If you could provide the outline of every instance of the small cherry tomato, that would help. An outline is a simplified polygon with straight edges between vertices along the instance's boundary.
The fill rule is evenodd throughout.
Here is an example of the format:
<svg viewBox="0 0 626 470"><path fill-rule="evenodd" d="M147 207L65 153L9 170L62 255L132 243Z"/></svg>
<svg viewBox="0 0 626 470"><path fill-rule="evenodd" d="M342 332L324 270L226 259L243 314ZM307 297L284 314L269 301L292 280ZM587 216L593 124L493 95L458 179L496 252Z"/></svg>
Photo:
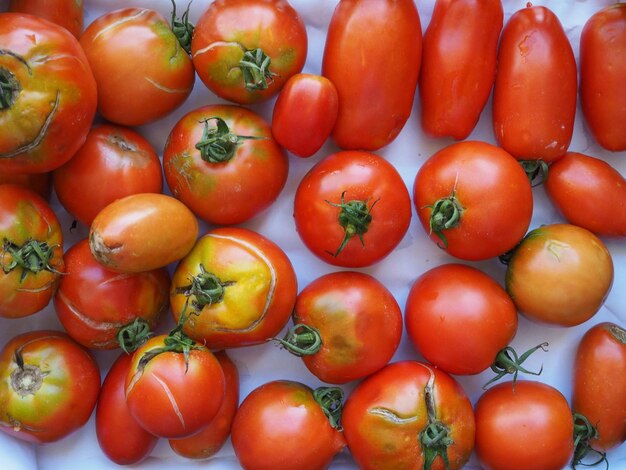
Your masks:
<svg viewBox="0 0 626 470"><path fill-rule="evenodd" d="M83 0L57 0L53 1L47 0L10 0L9 7L9 11L32 14L48 20L65 28L73 34L78 39L83 31L83 23L84 9Z"/></svg>

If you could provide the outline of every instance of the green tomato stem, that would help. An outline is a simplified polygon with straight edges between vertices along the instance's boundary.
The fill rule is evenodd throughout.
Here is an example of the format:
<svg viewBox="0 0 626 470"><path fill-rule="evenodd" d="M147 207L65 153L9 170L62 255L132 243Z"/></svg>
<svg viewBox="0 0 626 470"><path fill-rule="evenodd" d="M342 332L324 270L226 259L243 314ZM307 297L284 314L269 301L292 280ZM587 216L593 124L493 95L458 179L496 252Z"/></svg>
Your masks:
<svg viewBox="0 0 626 470"><path fill-rule="evenodd" d="M594 449L590 446L590 441L598 438L598 431L583 414L573 413L574 423L574 430L573 434L574 444L574 454L572 459L571 466L574 470L578 465L589 466L595 466L602 462L606 462L606 468L610 467L605 452L601 452ZM596 453L599 459L587 465L582 462L590 453Z"/></svg>
<svg viewBox="0 0 626 470"><path fill-rule="evenodd" d="M210 117L199 122L204 124L204 128L201 140L196 143L195 148L200 151L201 158L208 163L224 163L230 161L234 156L239 145L246 140L259 140L263 139L262 137L248 136L243 136L232 133L228 125L225 120L219 117ZM209 127L209 121L215 121L215 127Z"/></svg>
<svg viewBox="0 0 626 470"><path fill-rule="evenodd" d="M171 29L183 49L189 54L191 54L191 43L195 27L189 20L189 13L191 1L188 4L186 9L181 18L176 17L176 4L174 0L170 0L173 6L171 18Z"/></svg>
<svg viewBox="0 0 626 470"><path fill-rule="evenodd" d="M272 82L274 77L278 75L270 70L271 58L260 48L245 50L243 57L238 66L242 72L245 84L245 88L250 91L261 90L267 89Z"/></svg>
<svg viewBox="0 0 626 470"><path fill-rule="evenodd" d="M338 219L339 224L344 230L344 237L340 245L334 253L329 252L332 256L336 257L340 254L352 237L358 236L363 246L365 246L363 235L368 231L372 219L371 211L379 200L374 201L368 208L367 201L355 200L345 201L345 190L341 195L341 201L338 205L327 200L325 202L332 206L340 208Z"/></svg>
<svg viewBox="0 0 626 470"><path fill-rule="evenodd" d="M42 271L48 271L58 274L62 274L49 264L54 256L54 249L58 246L50 246L45 242L38 241L30 239L20 246L5 238L3 242L2 252L0 256L0 266L6 275L18 267L22 269L20 281L21 283L29 273L37 274ZM10 255L10 260L6 261L7 255Z"/></svg>
<svg viewBox="0 0 626 470"><path fill-rule="evenodd" d="M513 384L517 379L519 372L535 375L539 375L542 373L543 365L538 372L526 370L522 365L533 353L540 349L547 353L549 344L544 342L528 350L519 357L514 348L508 346L499 351L494 362L490 368L497 375L487 382L483 388L499 380L506 375L513 374Z"/></svg>
<svg viewBox="0 0 626 470"><path fill-rule="evenodd" d="M117 338L120 348L127 354L133 352L146 342L152 334L150 327L147 321L141 318L137 318L132 322L125 326L118 331Z"/></svg>
<svg viewBox="0 0 626 470"><path fill-rule="evenodd" d="M319 330L311 326L300 323L291 328L282 339L276 337L274 340L280 343L287 351L296 356L300 357L317 354L322 346L322 340Z"/></svg>
<svg viewBox="0 0 626 470"><path fill-rule="evenodd" d="M338 387L319 387L312 392L315 400L321 407L324 413L329 420L331 426L335 429L341 430L341 416L343 408L344 393L342 389Z"/></svg>

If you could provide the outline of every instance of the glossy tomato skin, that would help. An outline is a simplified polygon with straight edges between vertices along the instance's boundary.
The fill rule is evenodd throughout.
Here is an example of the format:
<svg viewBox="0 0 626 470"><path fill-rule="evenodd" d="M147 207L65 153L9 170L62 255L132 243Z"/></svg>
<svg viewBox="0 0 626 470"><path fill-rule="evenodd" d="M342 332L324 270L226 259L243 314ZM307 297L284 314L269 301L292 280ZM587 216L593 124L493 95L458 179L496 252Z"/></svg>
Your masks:
<svg viewBox="0 0 626 470"><path fill-rule="evenodd" d="M69 212L86 226L90 226L97 214L110 203L120 198L136 193L162 193L163 180L160 160L155 150L145 138L133 130L119 126L105 124L91 129L85 142L69 162L54 171L54 187L60 202Z"/></svg>
<svg viewBox="0 0 626 470"><path fill-rule="evenodd" d="M219 225L230 225L244 222L270 206L277 198L286 182L289 166L287 156L272 137L270 126L257 114L243 107L224 105L210 105L191 111L178 122L169 135L164 152L163 161L167 183L173 195L179 199L201 218L211 223ZM218 123L214 118L221 118L229 128L229 135L239 136L229 159L216 161L208 150L205 155L197 146L204 139L204 132L219 131ZM229 137L225 136L224 145L229 146Z"/></svg>
<svg viewBox="0 0 626 470"><path fill-rule="evenodd" d="M191 45L191 52L194 66L200 78L209 89L219 97L240 104L250 104L266 100L277 94L289 78L302 70L306 59L308 41L305 25L295 9L285 0L216 0L209 5L196 23ZM251 51L254 55L259 48L270 59L269 72L274 75L266 78L267 88L248 88L240 64L246 51Z"/></svg>
<svg viewBox="0 0 626 470"><path fill-rule="evenodd" d="M337 89L340 105L337 119L332 136L341 149L376 150L390 143L399 134L411 113L420 67L422 47L421 23L414 0L385 0L374 2L365 2L357 0L343 0L337 5L329 26L323 58L322 74L333 82Z"/></svg>
<svg viewBox="0 0 626 470"><path fill-rule="evenodd" d="M401 468L415 470L424 468L424 453L420 440L420 434L429 423L426 404L425 389L434 399L435 418L444 424L453 443L446 449L451 469L461 469L470 457L474 444L474 416L470 402L460 385L448 374L428 364L414 361L403 361L388 365L359 384L347 399L343 410L342 421L345 436L353 457L361 469L382 470ZM442 457L438 455L430 468L437 470L446 468Z"/></svg>
<svg viewBox="0 0 626 470"><path fill-rule="evenodd" d="M626 91L624 85L626 81L626 4L616 3L597 12L586 23L581 34L580 45L580 96L582 108L587 124L595 138L602 147L612 151L626 150Z"/></svg>
<svg viewBox="0 0 626 470"><path fill-rule="evenodd" d="M304 177L297 188L294 204L294 215L297 231L305 245L318 257L329 264L347 267L362 267L371 265L383 259L399 244L408 229L411 216L410 197L401 176L391 164L378 155L361 151L341 151L328 156L316 164ZM363 244L358 235L352 236L345 246L336 254L347 234L339 220L342 210L339 206L344 198L344 202L361 201L366 207L372 218L363 235Z"/></svg>
<svg viewBox="0 0 626 470"><path fill-rule="evenodd" d="M8 82L17 91L9 97L7 105L0 114L0 172L21 173L36 173L49 171L68 161L85 140L95 114L97 97L96 84L85 55L76 39L62 27L28 14L8 13L0 15L0 44L7 53L0 54L0 73L3 82Z"/></svg>
<svg viewBox="0 0 626 470"><path fill-rule="evenodd" d="M435 3L433 15L423 39L423 53L419 89L421 100L421 121L423 130L428 134L435 137L452 137L457 140L464 140L472 132L488 99L495 79L497 47L503 20L503 10L501 0L482 1L470 0L457 1L447 0L440 0Z"/></svg>
<svg viewBox="0 0 626 470"><path fill-rule="evenodd" d="M577 96L577 68L572 48L560 22L551 10L542 6L527 6L513 15L503 29L498 52L498 67L494 86L493 107L493 123L495 136L500 146L520 160L532 160L541 159L547 162L553 161L565 154L572 138Z"/></svg>
<svg viewBox="0 0 626 470"><path fill-rule="evenodd" d="M18 335L9 341L0 354L0 426L0 430L22 440L35 443L45 443L58 441L84 425L89 418L95 406L100 388L100 376L98 365L89 353L63 333L56 331L39 330ZM18 363L18 356L23 363Z"/></svg>
<svg viewBox="0 0 626 470"><path fill-rule="evenodd" d="M314 399L313 392L308 386L293 381L274 381L262 385L253 391L245 398L235 416L232 431L232 441L235 453L242 467L247 470L287 470L295 468L311 470L321 470L327 468L333 457L343 449L346 444L342 433L331 426L321 407Z"/></svg>
<svg viewBox="0 0 626 470"><path fill-rule="evenodd" d="M482 260L498 256L513 248L523 237L530 223L533 207L532 189L526 175L517 161L503 149L484 142L474 141L465 141L445 147L433 155L422 165L415 178L413 192L415 208L424 229L438 246L454 257L466 260ZM460 217L458 225L444 230L445 243L430 226L433 207L437 200L455 197Z"/></svg>
<svg viewBox="0 0 626 470"><path fill-rule="evenodd" d="M189 56L171 30L167 20L157 11L139 8L124 8L107 13L93 21L85 30L80 39L80 44L84 49L98 86L98 111L105 118L113 123L130 126L147 124L165 116L182 104L190 94L195 80L194 68Z"/></svg>
<svg viewBox="0 0 626 470"><path fill-rule="evenodd" d="M263 343L278 334L290 317L297 296L297 281L292 264L280 247L258 233L245 229L231 227L212 230L200 239L189 254L179 263L173 275L170 299L173 314L176 322L186 308L188 317L184 326L184 332L195 340L213 349L237 347ZM223 294L209 302L198 303L200 298L191 290L191 277L201 279L203 272L213 274L223 289ZM215 284L207 282L205 288L212 288Z"/></svg>
<svg viewBox="0 0 626 470"><path fill-rule="evenodd" d="M568 404L564 396L556 389L544 383L518 380L513 387L513 382L505 382L496 385L483 394L475 405L476 427L476 452L482 466L486 469L526 470L530 468L538 470L555 470L565 468L573 457L573 418Z"/></svg>
<svg viewBox="0 0 626 470"><path fill-rule="evenodd" d="M14 12L26 13L38 16L44 18L65 28L78 39L83 29L83 23L84 9L83 0L56 0L52 2L48 0L10 0L9 7L9 11Z"/></svg>

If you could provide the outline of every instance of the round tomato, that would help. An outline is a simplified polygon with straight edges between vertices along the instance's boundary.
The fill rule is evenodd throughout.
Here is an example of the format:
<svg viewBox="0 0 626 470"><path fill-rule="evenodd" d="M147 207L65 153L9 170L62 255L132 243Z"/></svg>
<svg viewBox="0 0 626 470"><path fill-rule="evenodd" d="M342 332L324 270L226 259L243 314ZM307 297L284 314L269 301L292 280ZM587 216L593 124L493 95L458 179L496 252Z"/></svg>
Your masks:
<svg viewBox="0 0 626 470"><path fill-rule="evenodd" d="M421 167L416 176L413 189L415 207L423 227L433 241L450 255L467 260L482 260L498 256L513 248L523 237L529 226L533 209L533 199L531 186L521 165L505 151L491 144L475 141L465 141L445 147L430 157Z"/></svg>
<svg viewBox="0 0 626 470"><path fill-rule="evenodd" d="M34 331L16 336L8 342L0 354L0 430L25 441L40 443L54 442L68 435L85 424L94 409L100 388L100 375L98 366L90 354L60 331Z"/></svg>
<svg viewBox="0 0 626 470"><path fill-rule="evenodd" d="M335 153L318 162L302 179L295 194L294 213L296 228L303 242L316 256L330 264L347 267L362 267L372 265L387 256L400 242L408 229L411 216L410 197L401 176L391 164L378 155L359 151L344 151Z"/></svg>
<svg viewBox="0 0 626 470"><path fill-rule="evenodd" d="M4 13L0 16L0 42L3 51L0 57L0 172L12 172L33 173L50 171L69 160L85 140L96 110L96 84L85 55L76 39L62 27L28 14Z"/></svg>
<svg viewBox="0 0 626 470"><path fill-rule="evenodd" d="M220 97L241 104L249 104L268 99L277 94L289 78L302 70L306 59L308 40L305 26L295 9L285 0L217 0L211 2L196 24L191 44L191 52L194 66L200 78L211 91Z"/></svg>
<svg viewBox="0 0 626 470"><path fill-rule="evenodd" d="M73 34L77 39L81 35L83 27L83 17L84 15L83 0L56 0L52 2L49 0L10 0L9 5L9 11L14 12L27 13L44 18L65 28Z"/></svg>
<svg viewBox="0 0 626 470"><path fill-rule="evenodd" d="M52 174L48 172L49 173L0 173L0 185L5 184L15 184L23 186L34 191L40 195L40 196L49 201L51 195L52 183Z"/></svg>
<svg viewBox="0 0 626 470"><path fill-rule="evenodd" d="M285 153L273 139L270 126L257 114L242 107L222 105L213 105L200 108L187 114L178 122L169 135L163 155L163 161L167 183L172 193L200 217L208 222L219 225L230 225L244 222L268 207L275 201L284 186L288 173L288 159Z"/></svg>

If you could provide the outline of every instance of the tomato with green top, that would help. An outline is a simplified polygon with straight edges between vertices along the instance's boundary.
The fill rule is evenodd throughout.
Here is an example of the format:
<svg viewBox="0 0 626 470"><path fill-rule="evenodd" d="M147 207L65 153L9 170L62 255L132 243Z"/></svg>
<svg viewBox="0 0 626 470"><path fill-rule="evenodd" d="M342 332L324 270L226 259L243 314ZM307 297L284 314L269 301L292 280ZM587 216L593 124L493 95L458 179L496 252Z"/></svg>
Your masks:
<svg viewBox="0 0 626 470"><path fill-rule="evenodd" d="M84 7L83 0L57 0L53 1L47 0L10 0L9 7L9 11L14 12L27 13L41 17L66 28L69 31L78 39L82 33L83 25Z"/></svg>

